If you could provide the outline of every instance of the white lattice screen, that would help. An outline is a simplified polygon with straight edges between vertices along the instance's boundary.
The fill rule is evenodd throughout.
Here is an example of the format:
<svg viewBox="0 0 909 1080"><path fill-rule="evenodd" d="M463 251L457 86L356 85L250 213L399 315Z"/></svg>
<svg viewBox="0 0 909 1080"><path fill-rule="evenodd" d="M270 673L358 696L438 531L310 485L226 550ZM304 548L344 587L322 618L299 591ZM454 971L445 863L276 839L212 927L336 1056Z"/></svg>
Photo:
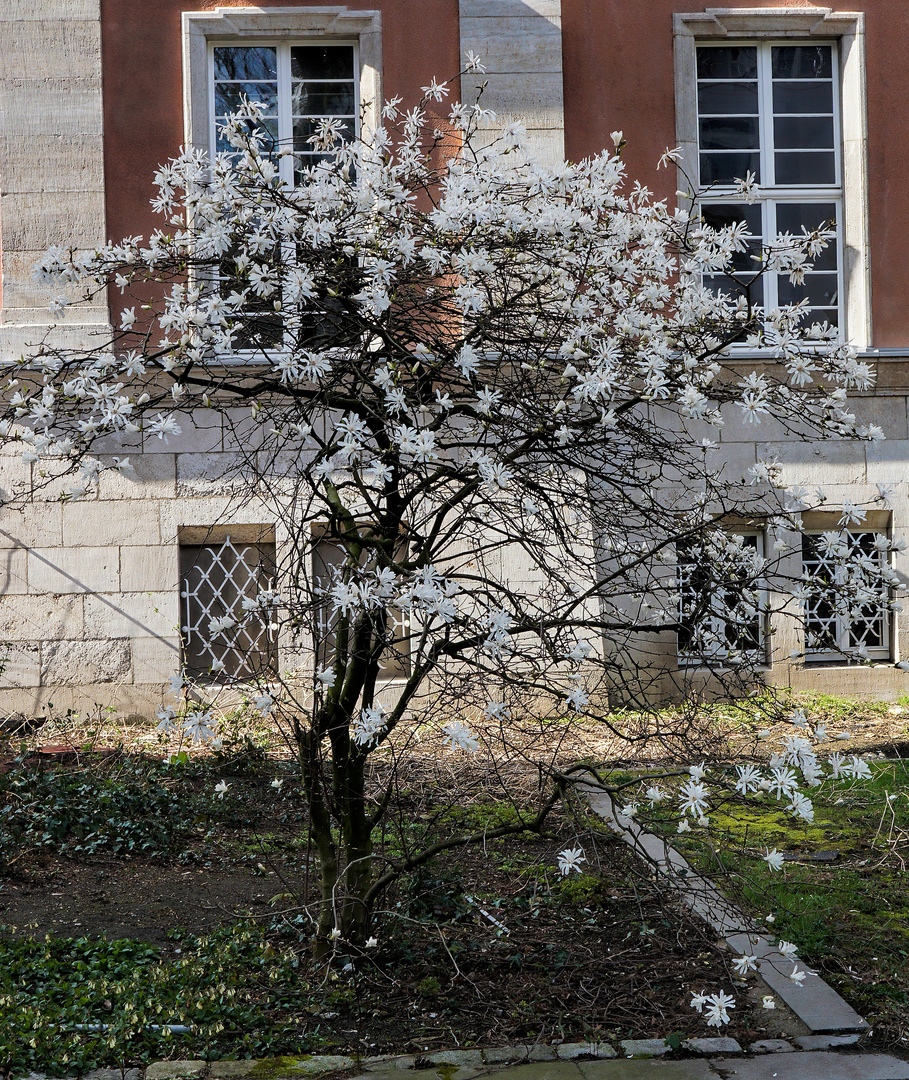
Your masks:
<svg viewBox="0 0 909 1080"><path fill-rule="evenodd" d="M196 678L212 674L244 679L272 675L276 669L277 653L275 629L255 613L243 612L242 603L245 598L254 599L259 593L272 587L275 562L275 543L241 543L228 536L220 543L180 545L181 625L184 647L184 661L188 672ZM227 616L236 619L238 626L226 632L212 635L209 628L210 621Z"/></svg>

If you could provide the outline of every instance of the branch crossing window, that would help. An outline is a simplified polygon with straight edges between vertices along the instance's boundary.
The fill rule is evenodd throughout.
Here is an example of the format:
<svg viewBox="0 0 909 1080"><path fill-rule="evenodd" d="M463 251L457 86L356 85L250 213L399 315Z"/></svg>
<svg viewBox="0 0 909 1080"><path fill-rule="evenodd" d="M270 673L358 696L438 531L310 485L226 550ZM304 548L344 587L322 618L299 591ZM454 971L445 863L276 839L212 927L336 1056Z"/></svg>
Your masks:
<svg viewBox="0 0 909 1080"><path fill-rule="evenodd" d="M820 322L841 325L842 267L841 248L842 176L837 47L833 44L766 44L702 45L696 49L700 184L711 189L700 210L706 223L717 228L734 223L746 224L749 250L735 256L732 275L704 275L705 287L770 308L805 302L804 326ZM784 235L800 236L820 228L836 233L800 282L791 282L788 272L757 276L761 264L752 257ZM733 188L750 173L759 186L758 200L750 205L732 198ZM728 188L730 197L712 202L713 194L720 195Z"/></svg>
<svg viewBox="0 0 909 1080"><path fill-rule="evenodd" d="M195 678L223 675L237 680L272 676L277 669L276 627L260 612L249 613L243 609L243 600L254 601L259 594L273 588L276 555L274 543L240 543L227 536L223 542L180 546L181 605L184 663L188 673ZM236 624L222 632L211 633L210 622L229 618Z"/></svg>
<svg viewBox="0 0 909 1080"><path fill-rule="evenodd" d="M313 577L316 594L322 596L315 612L315 645L320 667L328 666L333 662L335 646L335 630L339 617L325 594L338 578L347 556L343 546L326 537L313 550ZM389 607L383 615L377 611L373 629L374 637L384 634L385 646L380 656L379 677L383 679L407 678L411 671L409 617L398 607Z"/></svg>
<svg viewBox="0 0 909 1080"><path fill-rule="evenodd" d="M889 592L887 584L878 574L889 565L883 531L861 531L805 533L802 539L802 561L810 592L805 604L805 637L806 657L815 660L834 660L874 658L885 659L890 657L890 619L888 611ZM873 583L868 586L869 574Z"/></svg>
<svg viewBox="0 0 909 1080"><path fill-rule="evenodd" d="M280 43L272 45L215 45L212 49L212 87L214 96L212 145L215 150L231 152L233 148L216 129L239 107L244 97L263 103L267 107L258 129L268 151L290 146L299 160L296 166L292 156L275 158L281 179L290 186L299 177L301 168L313 165L329 156L313 147L308 140L317 133L321 119L331 119L339 122L339 141L350 141L358 132L358 94L355 46L351 44L301 44Z"/></svg>
<svg viewBox="0 0 909 1080"><path fill-rule="evenodd" d="M679 609L678 661L685 666L695 666L705 661L736 661L744 657L760 663L764 661L764 620L762 595L757 580L763 565L763 536L752 534L725 534L722 544L705 541L678 544L676 573Z"/></svg>

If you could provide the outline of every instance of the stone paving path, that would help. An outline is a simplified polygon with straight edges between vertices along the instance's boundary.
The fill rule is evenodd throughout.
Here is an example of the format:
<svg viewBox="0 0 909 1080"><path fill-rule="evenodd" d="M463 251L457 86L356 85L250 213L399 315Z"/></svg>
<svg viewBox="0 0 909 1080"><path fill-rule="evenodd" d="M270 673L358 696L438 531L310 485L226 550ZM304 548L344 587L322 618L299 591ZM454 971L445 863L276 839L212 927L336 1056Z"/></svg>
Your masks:
<svg viewBox="0 0 909 1080"><path fill-rule="evenodd" d="M833 1049L801 1050L782 1040L771 1040L778 1045L776 1053L739 1053L693 1057L682 1060L663 1060L659 1057L628 1057L632 1044L622 1043L623 1056L611 1047L564 1043L561 1047L523 1047L523 1052L531 1058L550 1055L554 1060L529 1060L511 1065L506 1061L522 1048L439 1052L415 1062L413 1057L367 1059L356 1065L348 1058L335 1057L287 1058L223 1062L181 1061L155 1063L144 1070L100 1070L86 1075L85 1080L199 1080L309 1080L341 1076L353 1080L472 1080L490 1076L500 1080L909 1080L909 1063L887 1054L854 1052ZM651 1039L652 1049L664 1054L668 1048ZM42 1074L31 1074L28 1080L43 1080ZM599 1052L599 1060L590 1055Z"/></svg>

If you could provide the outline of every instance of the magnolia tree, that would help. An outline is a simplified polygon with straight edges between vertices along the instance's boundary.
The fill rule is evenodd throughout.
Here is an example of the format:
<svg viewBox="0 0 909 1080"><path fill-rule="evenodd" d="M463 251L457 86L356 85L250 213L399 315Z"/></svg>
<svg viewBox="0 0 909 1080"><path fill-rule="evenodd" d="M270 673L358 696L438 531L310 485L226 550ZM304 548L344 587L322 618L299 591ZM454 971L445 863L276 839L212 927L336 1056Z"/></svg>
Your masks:
<svg viewBox="0 0 909 1080"><path fill-rule="evenodd" d="M693 691L676 662L676 641L711 693L753 689L767 598L787 593L786 560L812 498L781 486L774 462L759 463L744 477L724 474L713 452L725 419L759 426L770 417L799 437L877 438L848 411L847 390L871 385L872 372L829 326L807 326L804 307L763 310L750 299L761 273L787 273L797 282L830 237L819 231L754 251L741 223L713 230L700 217L695 192L687 209L673 209L626 180L620 150L549 168L534 159L517 124L488 146L478 136L482 108L442 105L448 86L433 83L411 112L390 101L371 137L347 142L330 119L312 140L321 157L286 180L292 148L271 144L258 102L246 102L222 132L232 149L213 158L189 150L157 172L159 232L89 251L52 249L37 268L40 280L125 295L112 337L81 353L46 347L10 367L3 437L76 500L92 491L102 470L130 465L92 450L99 438L178 439L196 409L215 410L235 429L231 499L252 502L281 526L272 586L210 620L210 640L228 644L250 624L278 626L279 665L253 674L255 706L283 727L299 758L323 894L313 925L317 942L366 942L375 905L396 876L470 836L458 835L395 860L376 857L373 836L389 806L395 776L369 771L415 717L441 733L451 752L490 751L519 719L596 718L621 740L643 737L642 710L670 689L678 701ZM806 728L766 767L742 766L736 783L703 769L648 787L623 813L662 803L676 807L681 829L705 825L713 795L782 799L795 816L812 813L805 789L826 775ZM821 540L826 558L794 589L792 616L819 590L843 617L866 619L887 583L886 549L856 552L846 527L865 512L848 505L841 526ZM539 827L571 779L597 777L553 762L544 770L537 812L485 836ZM162 722L205 737L215 729L200 685L192 712L163 709ZM746 522L770 531L772 551L758 553L735 532ZM683 709L655 734L680 740L694 729ZM740 345L763 350L756 371L734 359ZM707 289L703 275L725 274L741 288ZM585 859L580 845L559 857L565 874ZM209 674L222 686L230 681L216 659ZM755 198L748 177L732 201ZM833 764L861 773L863 762Z"/></svg>

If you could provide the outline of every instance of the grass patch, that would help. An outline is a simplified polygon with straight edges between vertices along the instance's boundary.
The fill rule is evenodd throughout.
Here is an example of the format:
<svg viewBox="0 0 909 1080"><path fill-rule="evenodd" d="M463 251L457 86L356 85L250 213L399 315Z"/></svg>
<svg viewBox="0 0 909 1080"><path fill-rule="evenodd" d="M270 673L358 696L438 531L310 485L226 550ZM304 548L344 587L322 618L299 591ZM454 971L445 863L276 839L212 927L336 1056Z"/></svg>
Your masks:
<svg viewBox="0 0 909 1080"><path fill-rule="evenodd" d="M758 919L774 916L768 931L799 946L799 955L829 979L890 1045L909 1043L909 766L905 762L873 763L871 779L836 785L828 781L811 793L816 813L812 823L798 821L767 797L755 808L725 806L711 811L710 837L696 833L673 837L673 841L701 871L726 875L720 885ZM775 848L796 858L776 873L762 859L765 849ZM831 861L812 861L817 853L835 853Z"/></svg>

